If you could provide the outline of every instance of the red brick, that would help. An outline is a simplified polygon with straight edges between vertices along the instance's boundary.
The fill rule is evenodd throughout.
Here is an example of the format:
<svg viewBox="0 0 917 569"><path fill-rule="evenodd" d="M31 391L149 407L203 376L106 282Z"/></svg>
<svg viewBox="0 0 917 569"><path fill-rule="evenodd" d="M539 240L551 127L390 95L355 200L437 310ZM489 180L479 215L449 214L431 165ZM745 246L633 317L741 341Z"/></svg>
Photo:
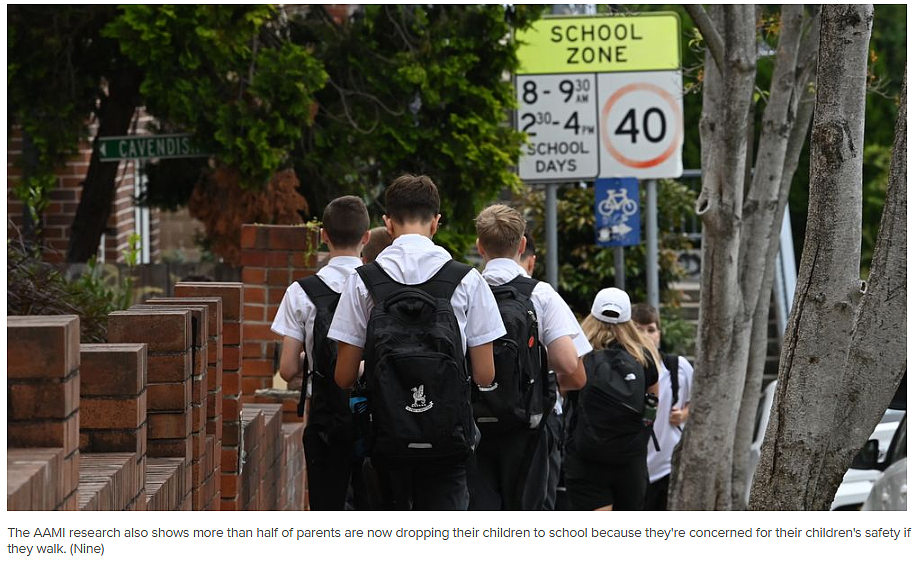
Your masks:
<svg viewBox="0 0 917 569"><path fill-rule="evenodd" d="M192 433L192 456L194 460L199 460L204 457L206 450L207 437L205 431L200 431L198 432Z"/></svg>
<svg viewBox="0 0 917 569"><path fill-rule="evenodd" d="M7 421L7 446L20 448L37 447L60 447L64 449L64 454L68 455L79 447L79 411L77 410L70 417L60 420L26 421Z"/></svg>
<svg viewBox="0 0 917 569"><path fill-rule="evenodd" d="M242 425L240 420L238 421L223 421L223 431L222 446L237 446L241 443L242 437Z"/></svg>
<svg viewBox="0 0 917 569"><path fill-rule="evenodd" d="M225 346L223 354L224 358L224 362L232 362L238 365L242 360L240 349L237 344L232 346Z"/></svg>
<svg viewBox="0 0 917 569"><path fill-rule="evenodd" d="M210 282L196 283L176 283L175 288L175 297L220 297L223 302L222 308L224 321L238 321L241 317L243 287L242 283Z"/></svg>
<svg viewBox="0 0 917 569"><path fill-rule="evenodd" d="M157 353L150 354L148 358L148 384L151 385L155 383L169 383L185 381L191 376L192 368L192 353L190 350L185 352L177 352L161 354Z"/></svg>
<svg viewBox="0 0 917 569"><path fill-rule="evenodd" d="M244 306L244 318L246 322L251 321L261 322L266 321L265 316L265 307L262 305L247 305Z"/></svg>
<svg viewBox="0 0 917 569"><path fill-rule="evenodd" d="M246 284L245 291L245 303L248 304L263 305L266 301L267 296L266 293L266 288L262 286L252 285Z"/></svg>
<svg viewBox="0 0 917 569"><path fill-rule="evenodd" d="M147 299L146 304L161 306L206 306L208 310L207 317L207 329L208 333L211 337L216 336L222 333L222 323L223 319L222 310L222 299L219 297L212 296L208 297L170 297Z"/></svg>
<svg viewBox="0 0 917 569"><path fill-rule="evenodd" d="M207 417L218 417L222 415L222 391L221 388L214 391L209 391L207 399Z"/></svg>
<svg viewBox="0 0 917 569"><path fill-rule="evenodd" d="M80 366L79 347L79 318L75 316L7 316L7 377L11 379L52 378L65 378Z"/></svg>
<svg viewBox="0 0 917 569"><path fill-rule="evenodd" d="M145 344L136 343L134 344L80 344L81 361L80 368L81 379L80 392L82 396L124 396L140 394L146 384L147 366L147 349Z"/></svg>
<svg viewBox="0 0 917 569"><path fill-rule="evenodd" d="M279 305L284 297L285 292L285 288L275 287L268 290L267 301L269 305Z"/></svg>
<svg viewBox="0 0 917 569"><path fill-rule="evenodd" d="M316 270L313 268L307 268L303 269L301 268L291 269L291 282L300 280L307 277L315 274Z"/></svg>
<svg viewBox="0 0 917 569"><path fill-rule="evenodd" d="M288 287L291 283L290 274L290 270L286 268L280 269L271 269L267 271L267 284L270 286L279 286Z"/></svg>
<svg viewBox="0 0 917 569"><path fill-rule="evenodd" d="M277 341L278 335L270 330L270 324L266 324L244 323L244 337L248 340L258 340Z"/></svg>
<svg viewBox="0 0 917 569"><path fill-rule="evenodd" d="M213 391L222 388L222 363L220 362L219 364L208 368L207 381L208 391Z"/></svg>
<svg viewBox="0 0 917 569"><path fill-rule="evenodd" d="M149 439L177 439L186 437L190 435L192 431L191 424L191 413L190 411L178 413L148 413L148 425Z"/></svg>
<svg viewBox="0 0 917 569"><path fill-rule="evenodd" d="M237 371L224 371L223 376L223 382L222 389L224 397L229 396L236 396L241 393L241 373Z"/></svg>
<svg viewBox="0 0 917 569"><path fill-rule="evenodd" d="M241 249L247 249L264 248L264 244L259 244L258 240L259 234L259 226L251 224L242 224L240 244Z"/></svg>
<svg viewBox="0 0 917 569"><path fill-rule="evenodd" d="M305 226L267 226L268 234L268 248L274 250L287 250L299 252L304 251L309 244L309 248L317 248L319 244L319 231L311 230Z"/></svg>
<svg viewBox="0 0 917 569"><path fill-rule="evenodd" d="M307 256L304 252L299 254L298 252L290 254L290 259L289 266L292 268L314 268L321 262L322 256L327 254L314 255L316 254Z"/></svg>
<svg viewBox="0 0 917 569"><path fill-rule="evenodd" d="M265 342L259 341L245 341L243 347L243 357L247 359L250 358L261 358L265 357Z"/></svg>
<svg viewBox="0 0 917 569"><path fill-rule="evenodd" d="M112 343L147 343L149 352L184 352L190 350L192 341L191 320L191 311L177 309L168 311L117 311L109 314L108 331L108 340Z"/></svg>
<svg viewBox="0 0 917 569"><path fill-rule="evenodd" d="M241 403L238 397L226 396L224 393L223 402L223 416L224 422L234 422L238 420L237 418L240 417Z"/></svg>
<svg viewBox="0 0 917 569"><path fill-rule="evenodd" d="M225 474L221 474L221 493L224 497L223 499L225 503L228 497L233 496L233 497L238 495L239 479L238 475L234 474Z"/></svg>
<svg viewBox="0 0 917 569"><path fill-rule="evenodd" d="M81 428L79 435L79 447L81 452L94 453L117 452L134 452L140 455L146 455L147 429L146 422L135 429L101 430Z"/></svg>
<svg viewBox="0 0 917 569"><path fill-rule="evenodd" d="M71 378L63 381L47 380L38 382L30 381L22 383L9 381L7 385L8 403L8 420L17 420L63 419L71 415L79 406L80 374L74 374Z"/></svg>
<svg viewBox="0 0 917 569"><path fill-rule="evenodd" d="M251 359L247 360L243 360L243 377L272 377L275 371L274 368L273 361L262 359Z"/></svg>
<svg viewBox="0 0 917 569"><path fill-rule="evenodd" d="M223 429L223 424L222 420L221 415L212 419L208 419L206 427L206 432L211 435L222 445Z"/></svg>
<svg viewBox="0 0 917 569"><path fill-rule="evenodd" d="M247 289L249 285L263 285L267 280L267 270L262 268L243 267L242 272L242 279Z"/></svg>
<svg viewBox="0 0 917 569"><path fill-rule="evenodd" d="M190 407L192 399L192 386L190 381L182 382L149 384L147 391L147 399L150 410L161 411L183 411Z"/></svg>
<svg viewBox="0 0 917 569"><path fill-rule="evenodd" d="M224 323L223 346L223 357L224 363L227 359L226 354L226 346L240 345L242 337L242 324L237 322L235 323Z"/></svg>
<svg viewBox="0 0 917 569"><path fill-rule="evenodd" d="M145 422L147 408L146 393L142 393L139 397L128 399L103 399L81 398L81 417L80 428L91 429L135 429Z"/></svg>
<svg viewBox="0 0 917 569"><path fill-rule="evenodd" d="M192 423L192 432L204 431L206 427L206 405L191 405Z"/></svg>
<svg viewBox="0 0 917 569"><path fill-rule="evenodd" d="M192 453L192 442L190 434L187 437L174 439L148 439L147 444L147 453L149 457L157 458L164 457L178 457L190 460Z"/></svg>

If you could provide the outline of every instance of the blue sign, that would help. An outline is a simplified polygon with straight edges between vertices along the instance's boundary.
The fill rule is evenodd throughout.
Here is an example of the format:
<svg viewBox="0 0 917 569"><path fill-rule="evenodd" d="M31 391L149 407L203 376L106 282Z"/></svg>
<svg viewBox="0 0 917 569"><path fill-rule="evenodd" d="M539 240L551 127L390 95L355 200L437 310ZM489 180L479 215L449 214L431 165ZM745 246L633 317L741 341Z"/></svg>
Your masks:
<svg viewBox="0 0 917 569"><path fill-rule="evenodd" d="M595 191L596 243L600 246L629 246L638 245L641 239L639 193L639 187L637 178L602 178L595 181Z"/></svg>

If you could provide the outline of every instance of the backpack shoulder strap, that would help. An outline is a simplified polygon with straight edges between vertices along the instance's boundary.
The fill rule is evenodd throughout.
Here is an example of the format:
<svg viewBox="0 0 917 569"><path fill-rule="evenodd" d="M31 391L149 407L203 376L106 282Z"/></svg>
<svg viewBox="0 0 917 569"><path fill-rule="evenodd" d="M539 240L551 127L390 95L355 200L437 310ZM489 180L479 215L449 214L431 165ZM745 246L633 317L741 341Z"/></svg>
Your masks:
<svg viewBox="0 0 917 569"><path fill-rule="evenodd" d="M390 295L406 286L395 281L386 273L375 260L371 263L362 265L356 269L357 272L369 291L374 301L377 305L382 304Z"/></svg>
<svg viewBox="0 0 917 569"><path fill-rule="evenodd" d="M672 403L673 407L678 401L679 393L679 374L678 355L666 355L664 359L664 363L670 374L672 390Z"/></svg>
<svg viewBox="0 0 917 569"><path fill-rule="evenodd" d="M472 267L453 260L448 260L440 269L436 274L427 281L416 287L435 298L450 300L455 290L467 274L471 271Z"/></svg>
<svg viewBox="0 0 917 569"><path fill-rule="evenodd" d="M516 289L521 297L520 300L528 300L531 296L535 287L536 287L539 281L522 275L519 275L507 283L506 284Z"/></svg>
<svg viewBox="0 0 917 569"><path fill-rule="evenodd" d="M299 280L297 282L309 298L319 309L328 307L340 298L340 294L334 291L320 278L316 274Z"/></svg>

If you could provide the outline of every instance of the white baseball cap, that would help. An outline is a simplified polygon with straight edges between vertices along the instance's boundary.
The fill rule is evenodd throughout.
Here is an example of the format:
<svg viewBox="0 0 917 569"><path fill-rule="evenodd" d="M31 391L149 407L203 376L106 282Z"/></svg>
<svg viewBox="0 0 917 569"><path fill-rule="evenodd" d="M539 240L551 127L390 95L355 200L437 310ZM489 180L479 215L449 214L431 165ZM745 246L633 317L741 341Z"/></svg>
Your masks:
<svg viewBox="0 0 917 569"><path fill-rule="evenodd" d="M592 305L591 312L593 317L603 322L617 324L628 322L631 318L631 304L628 294L623 290L612 287L603 289L597 294Z"/></svg>

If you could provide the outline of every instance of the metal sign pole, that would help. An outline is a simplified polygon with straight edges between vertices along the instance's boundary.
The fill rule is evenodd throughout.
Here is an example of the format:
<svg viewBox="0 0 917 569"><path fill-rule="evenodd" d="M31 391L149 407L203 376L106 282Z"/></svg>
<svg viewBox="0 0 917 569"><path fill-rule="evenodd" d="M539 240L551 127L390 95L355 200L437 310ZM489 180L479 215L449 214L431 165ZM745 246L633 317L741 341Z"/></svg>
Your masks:
<svg viewBox="0 0 917 569"><path fill-rule="evenodd" d="M615 287L626 291L624 248L622 245L614 248L613 256L615 269L614 271L615 283Z"/></svg>
<svg viewBox="0 0 917 569"><path fill-rule="evenodd" d="M654 307L659 308L658 245L657 184L655 178L646 181L646 232L647 244L646 248L647 302Z"/></svg>
<svg viewBox="0 0 917 569"><path fill-rule="evenodd" d="M558 184L551 183L546 186L545 208L547 261L546 266L547 282L556 290L558 289L558 263L557 226L557 194Z"/></svg>

